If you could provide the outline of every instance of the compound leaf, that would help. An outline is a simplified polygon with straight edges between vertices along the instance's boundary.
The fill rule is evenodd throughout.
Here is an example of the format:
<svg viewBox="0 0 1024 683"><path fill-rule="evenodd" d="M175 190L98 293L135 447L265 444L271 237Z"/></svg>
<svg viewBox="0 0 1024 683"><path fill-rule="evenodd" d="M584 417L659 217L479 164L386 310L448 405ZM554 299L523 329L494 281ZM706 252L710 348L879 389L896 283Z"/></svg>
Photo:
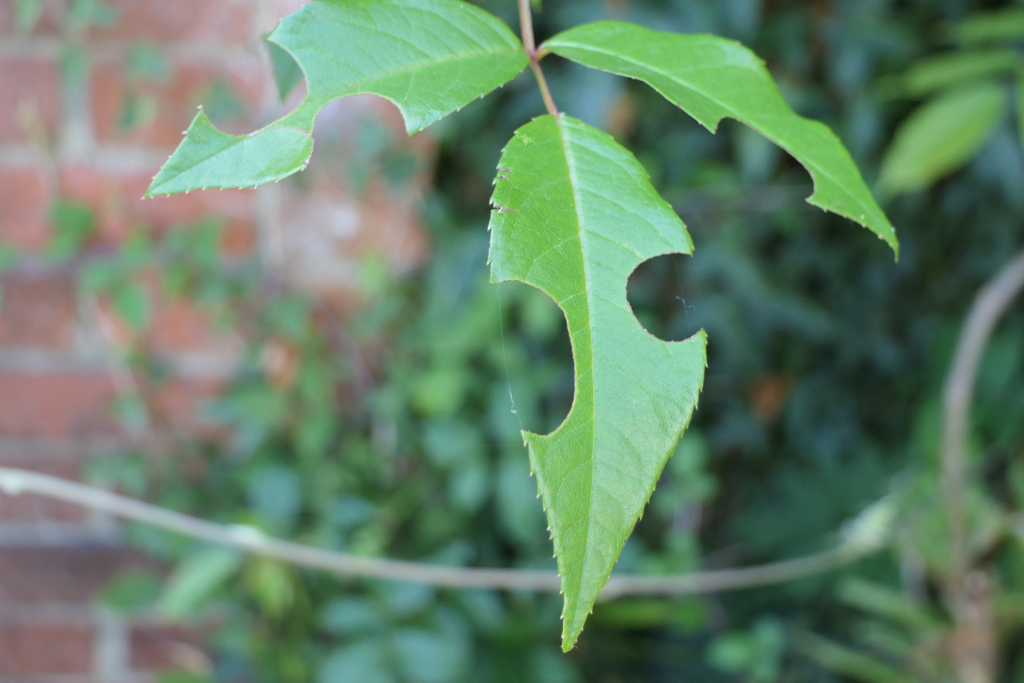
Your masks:
<svg viewBox="0 0 1024 683"><path fill-rule="evenodd" d="M340 97L369 92L390 99L402 112L410 135L500 86L522 71L529 61L519 40L502 21L478 8L457 0L321 0L307 4L283 20L267 39L294 57L306 78L307 96L296 110L251 136L239 137L221 133L200 113L177 150L154 180L146 196L210 187L247 187L277 180L304 168L311 153L313 121L324 105Z"/></svg>
<svg viewBox="0 0 1024 683"><path fill-rule="evenodd" d="M994 81L957 89L926 103L914 111L898 128L883 160L879 184L880 190L892 195L923 189L966 163L989 138L1002 119L1007 106L1008 92L1004 86Z"/></svg>
<svg viewBox="0 0 1024 683"><path fill-rule="evenodd" d="M569 116L537 118L519 129L502 154L492 202L490 263L492 282L519 280L543 290L553 298L566 315L575 364L575 397L570 413L560 427L547 437L523 432L550 526L564 595L563 649L571 649L627 538L636 523L667 460L689 422L703 382L706 339L703 331L682 342L664 342L650 335L639 325L625 297L628 278L639 263L663 253L692 253L692 241L679 217L654 189L640 163L609 136Z"/></svg>
<svg viewBox="0 0 1024 683"><path fill-rule="evenodd" d="M589 67L644 81L713 132L722 118L732 117L748 125L787 151L809 170L816 189L808 200L811 204L854 220L872 231L897 251L898 247L895 231L865 185L858 170L843 145L826 125L797 116L784 101L764 65L754 53L734 41L707 35L686 35L660 32L621 22L598 22L580 26L558 34L543 45L545 49Z"/></svg>

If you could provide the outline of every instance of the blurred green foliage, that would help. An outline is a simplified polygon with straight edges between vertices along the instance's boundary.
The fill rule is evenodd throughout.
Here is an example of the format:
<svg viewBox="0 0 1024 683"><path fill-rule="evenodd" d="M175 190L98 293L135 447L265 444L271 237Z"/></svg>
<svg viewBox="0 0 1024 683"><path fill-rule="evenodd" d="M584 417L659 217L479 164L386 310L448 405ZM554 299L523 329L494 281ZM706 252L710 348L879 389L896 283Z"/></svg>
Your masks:
<svg viewBox="0 0 1024 683"><path fill-rule="evenodd" d="M716 33L742 40L761 54L797 112L828 122L849 148L871 184L888 158L888 210L903 243L898 265L877 240L801 204L811 190L805 171L759 137L728 123L713 137L643 86L548 58L544 66L560 109L611 132L634 151L694 234L696 259L661 257L641 266L630 281L629 298L642 325L664 339L683 339L702 327L710 333L709 366L701 406L616 569L660 573L751 564L812 552L832 544L838 527L873 501L894 493L902 511L892 551L847 569L789 585L697 598L635 598L599 605L573 654L557 653L559 596L447 590L332 577L232 553L140 526L129 526L130 541L169 568L168 577L133 570L117 578L103 595L107 604L131 614L156 613L199 625L209 633L214 666L208 673L168 673L166 681L424 682L895 681L949 680L943 644L950 617L936 596L949 560L938 483L939 394L959 326L977 288L1024 242L1024 162L1016 120L1020 118L1020 24L979 14L1021 5L977 0L772 0L638 0L546 2L537 16L539 38L584 21L615 17L666 30ZM396 280L374 259L362 264L364 308L343 320L324 303L292 290L254 261L224 265L214 222L153 236L141 230L120 251L89 256L79 273L82 289L108 299L137 335L125 358L140 382L115 408L133 434L159 433L160 454L143 449L96 459L90 477L173 509L347 552L456 564L553 569L550 543L518 430L553 430L569 410L573 391L568 340L560 312L546 296L525 286L486 284L487 202L496 159L514 129L544 109L528 74L431 129L440 142L435 191L422 204L433 249L429 265ZM1024 504L1024 316L1018 307L1000 327L983 363L974 413L968 506L972 551L993 573L1003 681L1024 677L1023 553L1006 512ZM155 298L190 298L245 342L234 377L203 411L213 429L207 438L180 435L164 423L150 396L170 375L145 342ZM72 205L57 206L53 259L88 253L91 218ZM355 183L400 157L386 136L367 131L349 168ZM516 26L513 3L488 2L486 8ZM139 53L139 77L153 78L158 61ZM145 278L159 260L159 282Z"/></svg>
<svg viewBox="0 0 1024 683"><path fill-rule="evenodd" d="M896 130L893 142L883 161L879 186L883 193L894 194L924 189L974 158L1005 121L1011 104L1016 98L1019 139L1024 143L1024 112L1020 107L1022 101L1021 79L1024 74L1024 7L977 13L948 27L947 32L956 46L938 55L917 61L902 76L889 78L889 83L894 92L913 98L928 97Z"/></svg>

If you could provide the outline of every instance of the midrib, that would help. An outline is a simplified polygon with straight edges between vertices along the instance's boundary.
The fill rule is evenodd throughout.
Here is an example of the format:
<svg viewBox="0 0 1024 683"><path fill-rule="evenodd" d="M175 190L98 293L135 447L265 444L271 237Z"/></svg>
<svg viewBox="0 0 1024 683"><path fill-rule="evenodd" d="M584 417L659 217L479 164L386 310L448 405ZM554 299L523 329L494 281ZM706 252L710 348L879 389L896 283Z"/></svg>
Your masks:
<svg viewBox="0 0 1024 683"><path fill-rule="evenodd" d="M588 253L586 233L583 227L580 196L578 190L578 180L575 170L574 160L560 113L555 118L565 153L568 172L573 195L581 248L582 267L587 303L588 326L590 333L590 369L591 381L594 388L590 403L592 412L596 410L596 398L597 377L594 370L594 349L593 308L586 255ZM586 522L586 548L581 568L580 583L581 589L591 553L591 547L589 543L590 522L592 518L593 505L594 457L596 442L596 420L594 415L591 415L591 446L589 450L591 459L591 472L588 490L588 512ZM577 366L576 375L580 374Z"/></svg>

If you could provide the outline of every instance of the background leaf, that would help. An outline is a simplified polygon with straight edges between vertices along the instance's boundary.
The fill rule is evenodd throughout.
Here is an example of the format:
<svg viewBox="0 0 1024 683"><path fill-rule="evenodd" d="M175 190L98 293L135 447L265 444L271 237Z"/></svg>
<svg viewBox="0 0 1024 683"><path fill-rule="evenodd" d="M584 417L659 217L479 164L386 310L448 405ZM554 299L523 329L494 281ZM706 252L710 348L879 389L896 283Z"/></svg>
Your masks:
<svg viewBox="0 0 1024 683"><path fill-rule="evenodd" d="M607 135L569 116L542 116L519 129L502 154L492 204L491 281L520 280L547 292L566 314L575 364L575 397L569 415L558 429L546 437L523 432L552 532L564 596L563 649L571 649L594 602L690 418L702 384L706 357L703 331L680 343L665 343L642 330L626 300L626 280L640 262L664 253L692 253L692 242L678 216L655 191L637 160Z"/></svg>
<svg viewBox="0 0 1024 683"><path fill-rule="evenodd" d="M66 201L58 201L52 206L50 214L54 232L46 249L48 257L59 260L67 259L76 253L93 235L96 229L95 217L91 208L85 205Z"/></svg>
<svg viewBox="0 0 1024 683"><path fill-rule="evenodd" d="M907 90L910 95L921 95L947 86L959 84L984 76L1011 70L1020 60L1016 52L1008 49L977 52L956 53L943 55L916 63L907 73L905 80Z"/></svg>
<svg viewBox="0 0 1024 683"><path fill-rule="evenodd" d="M15 12L15 26L18 31L26 33L34 29L42 15L44 9L42 0L14 0L13 4Z"/></svg>
<svg viewBox="0 0 1024 683"><path fill-rule="evenodd" d="M714 133L721 118L732 117L752 127L790 153L808 169L814 181L815 191L808 201L812 204L854 220L874 232L896 251L898 246L894 229L869 192L852 160L840 141L825 125L796 115L783 99L760 59L739 43L714 36L665 33L622 22L596 22L568 30L545 42L544 47L559 55L589 67L643 80Z"/></svg>
<svg viewBox="0 0 1024 683"><path fill-rule="evenodd" d="M956 90L924 104L901 124L883 161L879 185L881 190L889 194L897 194L922 189L958 168L971 158L992 134L1004 114L1007 100L1006 88L996 83L984 83Z"/></svg>
<svg viewBox="0 0 1024 683"><path fill-rule="evenodd" d="M161 615L167 618L176 619L192 616L202 603L235 573L241 565L242 557L237 551L228 548L216 547L201 551L183 561L178 567L161 597L158 608Z"/></svg>
<svg viewBox="0 0 1024 683"><path fill-rule="evenodd" d="M968 44L1007 39L1024 38L1024 8L1008 8L1002 10L978 13L958 24L953 28L953 37L959 42Z"/></svg>
<svg viewBox="0 0 1024 683"><path fill-rule="evenodd" d="M1019 134L1022 147L1024 147L1024 70L1018 71L1015 93L1016 91L1016 107L1018 134Z"/></svg>

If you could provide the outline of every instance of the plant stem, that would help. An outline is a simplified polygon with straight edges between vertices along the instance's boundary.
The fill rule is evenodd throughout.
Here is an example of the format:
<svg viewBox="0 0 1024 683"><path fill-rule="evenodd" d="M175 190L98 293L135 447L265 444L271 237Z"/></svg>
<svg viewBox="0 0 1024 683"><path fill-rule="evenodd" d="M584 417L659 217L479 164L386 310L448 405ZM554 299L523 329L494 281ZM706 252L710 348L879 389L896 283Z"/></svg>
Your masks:
<svg viewBox="0 0 1024 683"><path fill-rule="evenodd" d="M352 555L272 538L252 527L221 525L165 509L84 484L20 469L0 468L0 491L10 495L33 493L74 503L220 545L236 548L250 554L272 558L294 565L328 571L339 575L408 582L455 588L480 588L552 592L560 591L560 580L556 573L547 571L453 567ZM664 576L612 575L601 594L601 600L611 600L626 595L661 594L704 594L781 583L824 572L855 561L877 550L875 546L843 544L815 555L757 566Z"/></svg>
<svg viewBox="0 0 1024 683"><path fill-rule="evenodd" d="M539 63L539 56L543 56L547 51L537 51L534 33L530 0L518 0L521 26L521 32L523 44L530 61L531 68L536 78L546 108L549 114L557 117L559 113L555 105L547 82Z"/></svg>
<svg viewBox="0 0 1024 683"><path fill-rule="evenodd" d="M950 658L962 683L989 683L994 680L996 636L991 607L989 580L983 571L972 571L964 502L966 471L966 449L970 425L970 411L978 370L986 347L997 323L1012 302L1024 288L1024 253L1021 253L984 286L977 295L961 332L952 365L946 380L943 396L942 481L950 535L951 565L945 588L946 598L955 619L956 627L950 641L958 646L951 649Z"/></svg>
<svg viewBox="0 0 1024 683"><path fill-rule="evenodd" d="M531 59L535 57L536 53L536 46L533 27L531 6L529 0L518 0L521 28L521 34L523 43L527 53Z"/></svg>
<svg viewBox="0 0 1024 683"><path fill-rule="evenodd" d="M949 520L953 561L952 578L954 582L962 581L969 569L969 562L963 504L966 450L970 419L970 410L978 369L985 349L996 324L1016 296L1024 287L1024 252L1006 266L979 291L960 335L953 362L945 383L943 398L944 411L942 449L943 483L947 513Z"/></svg>
<svg viewBox="0 0 1024 683"><path fill-rule="evenodd" d="M531 67L534 73L538 83L546 109L553 116L557 117L559 113L555 105L543 72L536 58L531 56Z"/></svg>

